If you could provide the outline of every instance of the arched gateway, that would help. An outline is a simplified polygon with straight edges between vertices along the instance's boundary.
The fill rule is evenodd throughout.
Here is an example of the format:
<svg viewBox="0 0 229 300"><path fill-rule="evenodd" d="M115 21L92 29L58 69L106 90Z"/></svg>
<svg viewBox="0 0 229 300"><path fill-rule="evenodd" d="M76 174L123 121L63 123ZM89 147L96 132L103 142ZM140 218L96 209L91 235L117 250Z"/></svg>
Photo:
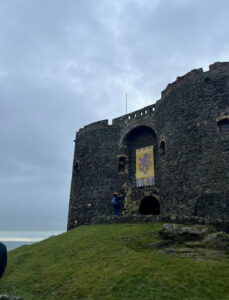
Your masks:
<svg viewBox="0 0 229 300"><path fill-rule="evenodd" d="M150 214L155 215L159 215L160 213L160 206L159 202L155 197L151 196L146 196L148 197L144 197L141 202L139 208L139 213L143 215L147 215Z"/></svg>

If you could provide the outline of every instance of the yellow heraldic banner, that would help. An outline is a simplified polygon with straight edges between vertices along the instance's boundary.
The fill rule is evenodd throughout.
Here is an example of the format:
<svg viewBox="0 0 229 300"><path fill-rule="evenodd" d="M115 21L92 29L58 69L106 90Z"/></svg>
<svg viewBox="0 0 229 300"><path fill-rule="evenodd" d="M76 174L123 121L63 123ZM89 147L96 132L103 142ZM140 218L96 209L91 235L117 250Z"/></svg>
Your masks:
<svg viewBox="0 0 229 300"><path fill-rule="evenodd" d="M137 187L155 185L155 181L154 160L154 149L152 145L146 147L137 149L136 152L136 183Z"/></svg>

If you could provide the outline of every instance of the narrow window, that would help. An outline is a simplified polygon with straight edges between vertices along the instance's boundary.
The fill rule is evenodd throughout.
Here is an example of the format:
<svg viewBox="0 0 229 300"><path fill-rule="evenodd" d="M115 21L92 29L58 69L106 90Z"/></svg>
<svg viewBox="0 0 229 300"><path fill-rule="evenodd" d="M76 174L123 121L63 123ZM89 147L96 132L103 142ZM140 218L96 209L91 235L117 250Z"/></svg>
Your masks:
<svg viewBox="0 0 229 300"><path fill-rule="evenodd" d="M217 124L219 127L220 132L229 132L229 119L225 118L227 119L224 119L220 120Z"/></svg>
<svg viewBox="0 0 229 300"><path fill-rule="evenodd" d="M74 173L77 174L79 173L79 162L76 162L74 165Z"/></svg>
<svg viewBox="0 0 229 300"><path fill-rule="evenodd" d="M161 141L160 146L160 153L161 155L165 155L166 152L165 141Z"/></svg>
<svg viewBox="0 0 229 300"><path fill-rule="evenodd" d="M125 170L125 166L126 158L122 156L119 158L119 172L124 172Z"/></svg>

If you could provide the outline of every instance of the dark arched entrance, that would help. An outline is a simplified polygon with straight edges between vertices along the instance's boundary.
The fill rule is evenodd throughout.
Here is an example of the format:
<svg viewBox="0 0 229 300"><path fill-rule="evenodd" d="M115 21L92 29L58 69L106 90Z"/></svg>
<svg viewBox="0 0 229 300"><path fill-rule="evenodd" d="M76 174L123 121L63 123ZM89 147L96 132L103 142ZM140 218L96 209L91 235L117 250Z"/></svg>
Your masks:
<svg viewBox="0 0 229 300"><path fill-rule="evenodd" d="M154 215L159 215L160 213L160 206L159 202L155 197L151 196L146 196L148 197L144 197L141 202L139 208L139 213L145 215L151 214Z"/></svg>
<svg viewBox="0 0 229 300"><path fill-rule="evenodd" d="M156 149L157 137L155 132L152 128L145 126L140 126L133 128L124 138L122 142L122 149L125 149L126 152L123 154L126 154L128 162L128 178L129 182L135 186L136 186L136 151L137 149L149 146L154 146L154 161L155 167L156 169L157 154L155 150Z"/></svg>

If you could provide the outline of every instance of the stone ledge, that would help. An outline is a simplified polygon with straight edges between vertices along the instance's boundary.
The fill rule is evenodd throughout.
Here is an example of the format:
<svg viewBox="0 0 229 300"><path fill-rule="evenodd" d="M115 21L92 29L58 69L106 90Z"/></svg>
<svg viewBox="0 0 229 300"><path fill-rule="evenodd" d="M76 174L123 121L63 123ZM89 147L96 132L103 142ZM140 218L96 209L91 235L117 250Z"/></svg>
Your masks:
<svg viewBox="0 0 229 300"><path fill-rule="evenodd" d="M109 216L104 215L96 216L92 217L90 224L104 224L127 223L143 223L164 222L171 223L175 222L179 224L183 224L192 225L196 224L205 225L210 225L216 228L217 230L222 231L229 233L229 220L215 219L205 218L194 216L188 216L166 215L143 215L135 214L137 215L133 215L119 216L121 217L111 215Z"/></svg>
<svg viewBox="0 0 229 300"><path fill-rule="evenodd" d="M0 295L0 300L22 300L22 298L20 297L12 296L4 294L5 295Z"/></svg>

